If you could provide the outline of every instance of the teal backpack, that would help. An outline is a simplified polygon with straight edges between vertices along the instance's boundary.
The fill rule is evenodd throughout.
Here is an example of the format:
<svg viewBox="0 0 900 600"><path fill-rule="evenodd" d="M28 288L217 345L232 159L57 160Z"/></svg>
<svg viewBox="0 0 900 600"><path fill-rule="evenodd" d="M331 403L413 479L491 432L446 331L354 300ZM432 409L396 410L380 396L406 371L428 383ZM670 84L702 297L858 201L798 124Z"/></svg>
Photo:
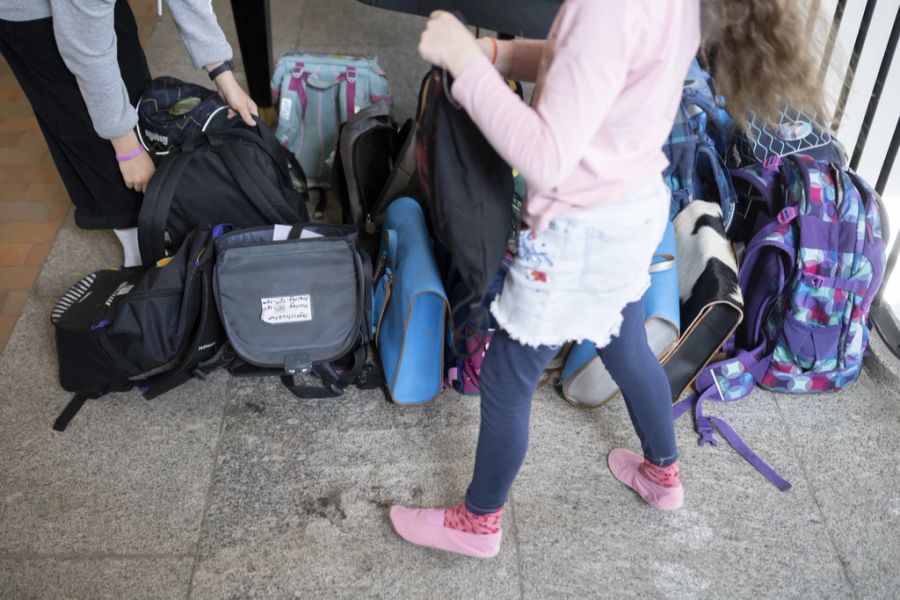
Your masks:
<svg viewBox="0 0 900 600"><path fill-rule="evenodd" d="M279 116L276 138L294 154L304 170L310 188L329 188L331 183L331 167L341 125L363 109L377 102L392 103L388 82L375 57L311 54L289 51L279 59L271 82L273 101L279 105Z"/></svg>

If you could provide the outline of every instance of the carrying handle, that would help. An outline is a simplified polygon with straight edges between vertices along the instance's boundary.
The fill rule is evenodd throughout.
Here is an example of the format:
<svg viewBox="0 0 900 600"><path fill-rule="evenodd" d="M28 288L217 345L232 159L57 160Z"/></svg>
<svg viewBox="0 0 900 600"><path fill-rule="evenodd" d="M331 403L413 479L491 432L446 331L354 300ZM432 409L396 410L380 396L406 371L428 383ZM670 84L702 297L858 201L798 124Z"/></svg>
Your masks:
<svg viewBox="0 0 900 600"><path fill-rule="evenodd" d="M367 383L367 377L360 376L365 373L366 361L366 347L361 345L354 351L352 367L342 374L338 374L331 362L314 366L313 370L322 380L322 386L310 386L297 384L293 375L285 375L281 377L282 384L295 396L302 399L315 399L332 398L341 396L348 385L359 382Z"/></svg>

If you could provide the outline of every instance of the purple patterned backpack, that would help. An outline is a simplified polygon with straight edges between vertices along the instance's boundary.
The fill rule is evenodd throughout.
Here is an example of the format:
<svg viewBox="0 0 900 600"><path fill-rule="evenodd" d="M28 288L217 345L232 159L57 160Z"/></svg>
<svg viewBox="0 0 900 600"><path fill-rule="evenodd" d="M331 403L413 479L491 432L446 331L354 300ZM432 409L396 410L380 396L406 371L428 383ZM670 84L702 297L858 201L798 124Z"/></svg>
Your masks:
<svg viewBox="0 0 900 600"><path fill-rule="evenodd" d="M855 174L804 155L793 155L732 173L755 188L769 209L761 211L754 235L741 257L739 283L745 299L745 319L725 349L732 357L712 364L702 371L696 382L697 393L674 406L675 419L693 407L700 445L717 444L712 431L717 428L730 444L782 491L791 485L759 458L721 418L703 416L703 400L732 401L748 396L756 385L777 392L804 394L839 390L858 379L869 340L868 313L884 276L886 240L883 233L880 199L870 186Z"/></svg>

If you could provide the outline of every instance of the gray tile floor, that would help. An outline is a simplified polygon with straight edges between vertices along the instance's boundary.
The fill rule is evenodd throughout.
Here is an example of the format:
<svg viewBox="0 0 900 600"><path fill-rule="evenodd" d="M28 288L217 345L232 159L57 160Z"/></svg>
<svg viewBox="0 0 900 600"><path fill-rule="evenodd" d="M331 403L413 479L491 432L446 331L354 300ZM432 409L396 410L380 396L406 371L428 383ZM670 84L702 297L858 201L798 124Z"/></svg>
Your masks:
<svg viewBox="0 0 900 600"><path fill-rule="evenodd" d="M726 446L698 448L688 421L677 424L688 496L684 509L673 513L654 511L613 480L603 462L610 447L637 445L621 402L592 413L571 408L549 391L541 391L535 401L531 452L515 488L505 523L503 552L493 561L477 561L412 547L393 535L386 512L391 503L434 505L459 501L469 474L478 419L477 400L449 394L426 407L395 407L375 393L351 393L339 400L299 402L268 381L236 380L219 373L206 383L192 382L152 403L128 393L89 403L63 435L50 431L51 422L68 398L56 382L50 306L78 276L117 261L116 243L109 234L80 231L67 220L0 362L0 598L245 598L249 597L524 598L574 597L697 598L900 598L896 558L900 553L900 409L896 381L880 363L845 393L820 397L786 397L760 392L739 403L714 408L795 485L789 493L778 492ZM294 46L324 50L377 50L393 83L400 115L411 114L422 66L413 52L421 21L367 8L352 0L272 1L275 52ZM191 74L171 23L165 23L147 48L156 73ZM227 2L216 1L220 17L234 40Z"/></svg>

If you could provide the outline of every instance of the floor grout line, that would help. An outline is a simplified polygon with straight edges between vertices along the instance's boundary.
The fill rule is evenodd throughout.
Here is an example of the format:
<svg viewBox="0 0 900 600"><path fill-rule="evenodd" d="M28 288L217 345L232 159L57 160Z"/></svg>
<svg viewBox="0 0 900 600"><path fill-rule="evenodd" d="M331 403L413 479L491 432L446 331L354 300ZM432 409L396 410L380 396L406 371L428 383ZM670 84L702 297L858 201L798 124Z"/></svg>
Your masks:
<svg viewBox="0 0 900 600"><path fill-rule="evenodd" d="M125 560L144 559L164 559L173 558L177 559L194 558L194 553L117 553L113 552L107 553L81 553L77 552L57 553L23 552L12 552L10 553L0 553L0 561L23 560L80 560L98 560L121 559Z"/></svg>
<svg viewBox="0 0 900 600"><path fill-rule="evenodd" d="M219 426L219 431L213 455L209 481L206 492L203 511L194 552L194 560L191 568L186 595L187 599L191 598L195 574L200 561L200 549L212 500L212 494L216 479L224 434L224 430L228 407L232 401L234 386L234 381L229 381L227 385L227 391L224 395L226 401L222 407L222 413Z"/></svg>
<svg viewBox="0 0 900 600"><path fill-rule="evenodd" d="M519 540L519 533L517 515L515 508L513 494L510 492L508 504L512 523L511 532L514 541L515 555L519 588L520 598L524 600L524 579L521 552Z"/></svg>
<svg viewBox="0 0 900 600"><path fill-rule="evenodd" d="M783 411L777 396L774 392L771 396L775 403L776 409L784 424L790 446L793 448L804 477L809 485L809 494L812 499L826 532L834 552L835 557L840 565L842 574L854 598L860 597L849 571L849 566L843 557L833 533L826 515L815 492L811 477L801 453L799 447L792 434L789 421Z"/></svg>

